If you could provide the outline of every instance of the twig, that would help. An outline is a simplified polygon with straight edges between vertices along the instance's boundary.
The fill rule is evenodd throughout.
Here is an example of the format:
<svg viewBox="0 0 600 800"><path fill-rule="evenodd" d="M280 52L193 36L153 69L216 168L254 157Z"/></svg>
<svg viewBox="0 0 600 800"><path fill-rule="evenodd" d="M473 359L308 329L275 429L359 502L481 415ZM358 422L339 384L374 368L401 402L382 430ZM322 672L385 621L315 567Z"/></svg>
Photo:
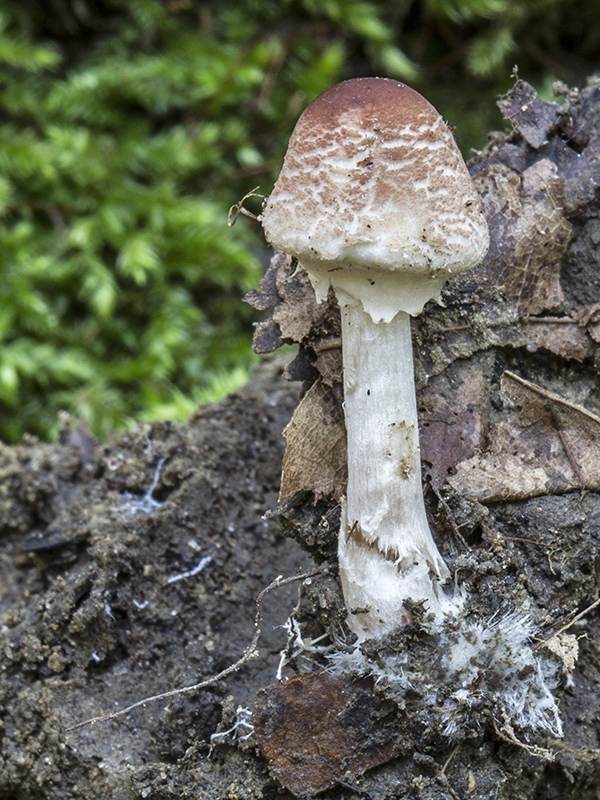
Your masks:
<svg viewBox="0 0 600 800"><path fill-rule="evenodd" d="M461 745L460 741L452 751L443 766L439 774L445 774L447 768L452 760L459 749Z"/></svg>
<svg viewBox="0 0 600 800"><path fill-rule="evenodd" d="M215 675L195 684L144 698L116 712L90 718L65 730L71 731L88 725L115 719L129 713L135 709L153 701L168 699L179 695L196 691L211 685L237 671L247 662L258 655L257 644L261 634L262 616L262 603L265 596L271 591L294 582L301 581L333 571L335 567L328 567L286 578L279 576L274 580L258 594L256 602L257 609L255 619L255 632L251 642L239 660Z"/></svg>
<svg viewBox="0 0 600 800"><path fill-rule="evenodd" d="M579 321L570 317L545 317L523 316L517 321L525 325L534 324L573 324L579 326ZM450 333L458 331L470 330L471 326L467 324L454 325L432 329L432 333ZM486 327L490 329L508 327L512 326L513 323L503 320L504 321L490 322L486 323Z"/></svg>
<svg viewBox="0 0 600 800"><path fill-rule="evenodd" d="M567 743L559 740L552 740L551 744L558 749L561 749L571 754L578 759L585 762L597 761L600 757L600 750L595 748L577 749L571 746Z"/></svg>
<svg viewBox="0 0 600 800"><path fill-rule="evenodd" d="M531 539L519 537L508 537L497 534L482 520L480 522L480 526L484 534L488 544L492 544L507 541L519 542L541 547L543 544L537 541Z"/></svg>
<svg viewBox="0 0 600 800"><path fill-rule="evenodd" d="M600 598L599 598L582 611L576 615L568 622L548 637L534 646L532 649L533 653L546 645L548 641L564 632L576 622L595 608L600 605Z"/></svg>
<svg viewBox="0 0 600 800"><path fill-rule="evenodd" d="M439 491L432 484L428 484L427 488L431 487L438 501L441 505L446 515L446 518L451 527L454 534L467 552L471 549L461 532L455 520L451 510L448 504Z"/></svg>
<svg viewBox="0 0 600 800"><path fill-rule="evenodd" d="M255 220L259 218L257 216L243 207L243 202L250 197L259 197L264 199L265 196L257 193L257 190L261 187L257 186L249 192L245 194L241 200L230 208L228 216L228 226L231 227L234 225L241 214L249 217Z"/></svg>
<svg viewBox="0 0 600 800"><path fill-rule="evenodd" d="M549 400L548 405L553 423L557 432L562 446L571 467L576 476L579 481L581 490L586 487L586 482L574 456L565 434L559 422L555 409L554 403Z"/></svg>
<svg viewBox="0 0 600 800"><path fill-rule="evenodd" d="M452 751L441 769L437 771L435 777L438 782L448 790L454 800L462 800L451 784L446 774L446 770L450 763L461 746L460 741Z"/></svg>
<svg viewBox="0 0 600 800"><path fill-rule="evenodd" d="M554 761L554 755L550 749L535 745L530 745L519 740L509 724L505 721L504 726L500 728L495 718L491 720L496 733L503 741L521 748L525 750L530 754L548 761Z"/></svg>

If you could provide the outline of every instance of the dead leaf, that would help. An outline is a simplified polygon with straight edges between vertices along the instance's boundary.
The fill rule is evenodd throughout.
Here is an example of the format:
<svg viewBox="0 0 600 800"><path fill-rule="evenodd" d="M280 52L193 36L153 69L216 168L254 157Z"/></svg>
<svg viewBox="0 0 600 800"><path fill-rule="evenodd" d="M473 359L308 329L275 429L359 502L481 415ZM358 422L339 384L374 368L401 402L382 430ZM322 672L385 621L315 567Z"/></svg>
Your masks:
<svg viewBox="0 0 600 800"><path fill-rule="evenodd" d="M419 424L422 461L427 464L427 472L435 489L446 483L449 473L457 463L472 456L477 447L481 447L485 439L487 414L486 401L486 392L483 375L463 362L458 362L436 377L421 391L419 398Z"/></svg>
<svg viewBox="0 0 600 800"><path fill-rule="evenodd" d="M339 312L333 291L326 302L317 303L313 288L305 271L298 268L295 259L277 251L272 258L268 270L260 282L259 289L254 289L247 293L244 300L254 307L262 311L273 308L272 319L258 324L255 333L253 344L255 352L263 353L270 352L284 343L302 343L308 339L317 346L323 336L327 339L340 336Z"/></svg>
<svg viewBox="0 0 600 800"><path fill-rule="evenodd" d="M346 439L342 407L334 393L319 379L311 387L301 400L283 434L286 440L286 447L282 468L280 499L290 498L300 491L312 491L317 497L330 496L337 501L345 490L347 478Z"/></svg>
<svg viewBox="0 0 600 800"><path fill-rule="evenodd" d="M536 316L519 316L517 312L506 305L490 299L486 309L478 312L471 310L468 316L464 315L462 322L455 322L450 313L443 309L430 313L430 318L416 318L413 328L418 346L415 360L422 374L430 378L445 370L453 362L469 358L476 353L498 347L522 348L531 353L546 350L562 358L582 362L597 350L594 341L594 320L586 327L580 322L578 314L585 314L587 307L574 310L573 316L540 317ZM422 378L416 383L420 386L426 382Z"/></svg>
<svg viewBox="0 0 600 800"><path fill-rule="evenodd" d="M326 342L320 346L316 354L316 367L325 385L337 390L342 388L343 373L341 339L336 339L328 343Z"/></svg>
<svg viewBox="0 0 600 800"><path fill-rule="evenodd" d="M546 640L544 644L547 648L561 659L561 660L568 676L573 672L579 653L579 644L577 638L574 634L557 634Z"/></svg>
<svg viewBox="0 0 600 800"><path fill-rule="evenodd" d="M497 103L505 119L509 120L521 135L534 149L538 149L548 141L559 121L560 106L558 104L545 102L540 99L535 89L530 84L518 79L514 86L504 98L500 99Z"/></svg>
<svg viewBox="0 0 600 800"><path fill-rule="evenodd" d="M270 353L277 349L284 343L278 325L271 319L258 323L255 329L252 345L254 352L258 354L265 354Z"/></svg>
<svg viewBox="0 0 600 800"><path fill-rule="evenodd" d="M490 432L490 447L486 453L477 454L457 465L456 472L448 481L458 492L481 502L508 501L579 489L600 490L600 418L585 409L509 372L504 372L500 386L520 408L518 415L510 421L498 424Z"/></svg>
<svg viewBox="0 0 600 800"><path fill-rule="evenodd" d="M502 346L523 347L530 353L545 350L566 359L571 359L581 362L587 357L593 347L593 343L587 331L574 319L568 316L551 318L535 317L524 317L517 324L500 328L494 332L496 336L496 344Z"/></svg>
<svg viewBox="0 0 600 800"><path fill-rule="evenodd" d="M387 761L414 744L410 721L399 722L397 707L390 701L380 699L374 692L372 679L317 672L296 676L283 685L275 684L260 690L257 694L254 709L255 732L258 745L280 783L298 797L310 797L342 781L358 777L366 771Z"/></svg>
<svg viewBox="0 0 600 800"><path fill-rule="evenodd" d="M275 306L280 300L278 289L277 275L281 269L289 270L289 262L288 257L280 253L276 253L273 257L267 271L259 283L259 288L253 288L244 296L243 300L257 310L264 311Z"/></svg>
<svg viewBox="0 0 600 800"><path fill-rule="evenodd" d="M522 315L535 315L559 305L563 299L560 278L561 261L570 238L571 226L565 217L564 187L555 163L543 158L531 166L521 174L502 164L494 163L481 170L475 178L476 185L481 195L490 232L490 249L482 265L475 270L471 277L487 286L488 293L502 292Z"/></svg>
<svg viewBox="0 0 600 800"><path fill-rule="evenodd" d="M600 303L596 303L590 306L584 306L573 311L573 317L577 320L579 325L586 328L588 333L595 342L600 342Z"/></svg>
<svg viewBox="0 0 600 800"><path fill-rule="evenodd" d="M284 297L284 302L277 305L273 312L273 319L279 326L283 340L294 342L302 342L309 334L319 314L319 308L311 285L305 272L301 270L287 277L284 285L280 289Z"/></svg>

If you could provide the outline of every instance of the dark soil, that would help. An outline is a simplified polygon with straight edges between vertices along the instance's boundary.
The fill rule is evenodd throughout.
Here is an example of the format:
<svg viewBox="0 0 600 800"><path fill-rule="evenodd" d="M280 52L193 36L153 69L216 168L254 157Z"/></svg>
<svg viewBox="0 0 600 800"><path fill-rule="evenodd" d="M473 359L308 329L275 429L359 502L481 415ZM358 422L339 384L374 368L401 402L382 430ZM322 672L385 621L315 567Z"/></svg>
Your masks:
<svg viewBox="0 0 600 800"><path fill-rule="evenodd" d="M297 400L294 388L280 379L281 366L276 362L265 365L242 391L213 406L200 409L186 426L163 422L141 425L87 456L79 446L28 443L16 448L3 448L0 469L0 578L1 665L0 704L0 798L262 797L264 785L278 793L263 760L222 746L209 756L209 742L227 708L230 715L238 705L251 707L258 688L272 682L286 634L278 629L296 603L296 586L283 588L265 598L261 655L226 681L194 695L147 705L121 719L69 731L70 727L92 716L108 713L152 694L202 681L238 660L253 636L256 594L280 574L291 575L308 560L296 545L280 536L276 523L264 521L261 516L275 504L283 446L281 434ZM198 566L202 559L210 559L198 574L171 581ZM157 478L151 498L147 492Z"/></svg>

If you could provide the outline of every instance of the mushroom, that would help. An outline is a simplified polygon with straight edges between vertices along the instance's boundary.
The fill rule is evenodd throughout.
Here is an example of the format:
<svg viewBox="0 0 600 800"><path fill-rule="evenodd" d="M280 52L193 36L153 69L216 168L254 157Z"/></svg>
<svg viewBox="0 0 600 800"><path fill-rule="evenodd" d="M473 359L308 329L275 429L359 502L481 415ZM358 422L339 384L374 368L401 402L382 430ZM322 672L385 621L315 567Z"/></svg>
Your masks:
<svg viewBox="0 0 600 800"><path fill-rule="evenodd" d="M266 239L278 249L295 257L308 274L320 302L333 286L341 310L344 383L344 410L347 433L348 483L339 536L339 565L349 624L360 640L384 634L412 619L405 601L423 602L436 617L457 610L462 600L430 532L423 498L410 321L430 299L438 299L442 285L450 276L479 265L488 250L488 232L480 200L450 129L432 105L410 87L389 78L359 78L335 85L310 104L299 118L290 141L281 172L260 216Z"/></svg>

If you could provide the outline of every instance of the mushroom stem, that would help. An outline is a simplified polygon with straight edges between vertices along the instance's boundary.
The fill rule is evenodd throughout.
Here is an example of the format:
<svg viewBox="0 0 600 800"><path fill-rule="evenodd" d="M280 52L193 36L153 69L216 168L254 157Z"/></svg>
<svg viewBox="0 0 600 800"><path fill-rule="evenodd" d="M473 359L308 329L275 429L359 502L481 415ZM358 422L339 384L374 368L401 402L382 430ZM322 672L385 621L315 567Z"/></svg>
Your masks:
<svg viewBox="0 0 600 800"><path fill-rule="evenodd" d="M436 614L453 604L443 591L442 584L450 579L450 573L437 548L430 531L423 500L417 412L409 315L400 310L389 323L374 322L361 303L341 306L346 428L348 439L348 486L339 539L340 574L351 628L362 638L380 635L408 622L411 616L404 606L406 599L425 600L428 610Z"/></svg>

